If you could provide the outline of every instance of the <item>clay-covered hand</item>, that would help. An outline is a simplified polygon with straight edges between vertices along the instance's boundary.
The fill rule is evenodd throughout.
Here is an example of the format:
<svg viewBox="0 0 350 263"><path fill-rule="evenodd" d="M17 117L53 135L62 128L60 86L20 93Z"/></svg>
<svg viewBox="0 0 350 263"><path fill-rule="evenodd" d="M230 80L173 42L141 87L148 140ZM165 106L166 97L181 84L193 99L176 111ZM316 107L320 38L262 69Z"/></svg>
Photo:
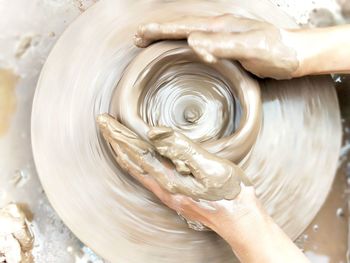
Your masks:
<svg viewBox="0 0 350 263"><path fill-rule="evenodd" d="M103 114L98 117L98 123L101 131L105 139L109 142L115 153L115 157L119 165L130 174L141 182L144 177L150 177L155 179L163 188L171 193L176 193L185 195L197 200L201 199L210 200L234 199L240 192L242 182L248 183L243 172L239 167L227 160L219 158L205 150L182 134L169 128L152 128L149 133L149 138L151 143L143 140L108 114Z"/></svg>
<svg viewBox="0 0 350 263"><path fill-rule="evenodd" d="M182 215L188 220L202 223L213 230L217 230L225 220L238 219L247 214L256 214L247 211L257 209L254 190L245 177L243 172L239 167L228 161L216 157L206 151L183 135L168 128L153 128L149 134L152 144L141 139L135 134L108 114L101 114L97 119L102 135L111 146L115 154L114 156L121 168L127 172L158 197L162 202ZM254 198L255 202L249 202ZM224 200L235 198L234 200Z"/></svg>
<svg viewBox="0 0 350 263"><path fill-rule="evenodd" d="M288 44L288 41L290 32L276 27L268 23L246 18L239 17L229 14L212 17L184 17L174 21L158 23L157 22L140 25L136 33L134 41L138 47L145 47L158 40L173 39L187 39L188 43L199 56L206 62L213 63L219 58L224 58L238 60L245 69L260 77L269 77L277 79L288 79L294 77L299 67L299 63L297 53L293 47Z"/></svg>
<svg viewBox="0 0 350 263"><path fill-rule="evenodd" d="M304 262L308 262L304 255L272 220L262 206L255 194L254 187L244 184L244 174L237 166L211 155L182 135L167 128L155 128L149 132L151 143L143 141L134 133L107 114L99 115L97 122L104 137L111 146L115 153L115 158L120 166L152 192L166 205L184 217L192 228L191 223L202 224L214 231L227 241L241 262L245 263L266 262ZM221 186L224 194L220 197ZM208 197L216 201L204 200ZM223 198L235 198L231 201ZM179 171L175 169L174 164Z"/></svg>

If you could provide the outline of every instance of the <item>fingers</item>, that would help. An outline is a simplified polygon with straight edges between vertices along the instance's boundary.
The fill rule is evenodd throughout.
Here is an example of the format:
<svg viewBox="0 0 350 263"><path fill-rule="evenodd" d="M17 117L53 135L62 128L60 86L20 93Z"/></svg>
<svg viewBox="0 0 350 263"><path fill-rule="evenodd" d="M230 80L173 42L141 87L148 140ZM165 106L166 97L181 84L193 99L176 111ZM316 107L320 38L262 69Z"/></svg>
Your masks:
<svg viewBox="0 0 350 263"><path fill-rule="evenodd" d="M111 116L105 113L97 117L97 122L99 126L101 132L104 138L111 146L114 152L114 157L117 162L121 168L143 184L143 180L148 171L144 167L144 162L143 157L145 154L154 152L153 146L146 142L142 140L134 133Z"/></svg>
<svg viewBox="0 0 350 263"><path fill-rule="evenodd" d="M224 14L217 16L186 16L176 20L168 22L153 22L140 25L135 35L134 40L135 45L139 47L146 47L153 42L159 40L172 40L185 39L189 36L191 32L241 32L256 28L261 24L254 20L238 17L231 14Z"/></svg>
<svg viewBox="0 0 350 263"><path fill-rule="evenodd" d="M148 133L149 138L160 154L168 158L174 162L183 160L179 158L182 152L186 153L190 145L185 141L181 138L179 138L179 134L172 129L167 127L152 127Z"/></svg>
<svg viewBox="0 0 350 263"><path fill-rule="evenodd" d="M195 198L199 198L213 201L223 199L233 199L239 194L241 181L246 182L243 170L226 159L219 158L205 150L200 145L193 142L184 135L169 128L159 127L151 129L148 135L152 143L160 154L166 157L183 170L190 171L193 177L189 176L179 179L178 186L182 187L178 192ZM194 181L180 181L186 178L194 179Z"/></svg>
<svg viewBox="0 0 350 263"><path fill-rule="evenodd" d="M105 112L104 114L99 115L97 118L97 123L103 135L108 142L110 142L113 140L126 142L125 141L126 138L132 139L136 139L137 135L120 123L114 118Z"/></svg>
<svg viewBox="0 0 350 263"><path fill-rule="evenodd" d="M185 143L179 144L179 141L173 129L166 127L154 127L148 132L148 136L153 143L159 153L164 156L171 160L176 167L176 169L179 173L183 175L187 175L191 173L190 169L187 166L183 159L177 158L177 156L180 152L186 152L187 147Z"/></svg>
<svg viewBox="0 0 350 263"><path fill-rule="evenodd" d="M263 47L261 40L264 39L254 35L254 32L244 33L222 33L200 32L194 32L189 35L188 39L188 43L197 54L199 56L208 63L215 63L218 58L224 58L237 60L241 60L259 58L259 56L263 55Z"/></svg>
<svg viewBox="0 0 350 263"><path fill-rule="evenodd" d="M200 146L193 142L188 138L184 135L170 128L164 127L154 127L149 131L148 136L150 140L157 150L162 156L166 157L171 160L181 174L187 174L192 173L196 177L200 175L197 172L192 170L190 165L189 165L192 161L194 155L199 155L201 150L203 151Z"/></svg>
<svg viewBox="0 0 350 263"><path fill-rule="evenodd" d="M186 16L176 20L168 22L153 22L140 25L135 35L134 40L135 45L139 47L145 47L157 40L168 40L185 39L193 32L216 32L227 33L231 32L236 33L245 32L263 27L266 23L252 19L240 17L230 14L224 14L217 16Z"/></svg>
<svg viewBox="0 0 350 263"><path fill-rule="evenodd" d="M181 170L177 172L188 174L191 173L201 184L204 180L206 182L210 179L215 180L218 174L223 174L227 172L226 163L223 159L218 158L204 149L198 144L192 141L187 137L179 132L175 131L170 128L162 127L152 127L148 134L150 140L160 154L169 159Z"/></svg>
<svg viewBox="0 0 350 263"><path fill-rule="evenodd" d="M160 156L154 151L154 147L141 139L135 134L108 114L98 116L97 121L104 137L111 146L115 153L114 157L120 167L148 188L149 188L147 178L153 178L166 190L173 193L181 193L193 197L203 197L205 190L201 184L196 181L193 177L187 176L185 177L178 173L168 161ZM180 171L189 174L188 168L180 161L175 163ZM169 132L169 130L165 130L164 133Z"/></svg>
<svg viewBox="0 0 350 263"><path fill-rule="evenodd" d="M152 191L156 191L160 194L162 193L154 184L150 184L149 178L153 179L164 189L172 193L179 193L190 197L196 200L203 199L214 201L225 198L230 199L234 198L239 191L240 177L236 166L226 160L220 159L209 153L185 136L168 128L161 127L151 129L149 136L154 146L149 143L141 139L135 134L112 117L105 114L98 117L97 121L106 140L111 146L115 154L114 158L122 168L146 187ZM173 165L156 153L155 147L160 154L168 158L175 164L178 171L174 169ZM191 173L194 176L183 176L179 172L187 175Z"/></svg>
<svg viewBox="0 0 350 263"><path fill-rule="evenodd" d="M210 17L183 17L177 20L169 22L157 23L149 23L140 25L135 35L134 40L135 45L139 47L146 47L151 43L157 40L172 39L186 39L191 31L205 31L213 29L214 25Z"/></svg>

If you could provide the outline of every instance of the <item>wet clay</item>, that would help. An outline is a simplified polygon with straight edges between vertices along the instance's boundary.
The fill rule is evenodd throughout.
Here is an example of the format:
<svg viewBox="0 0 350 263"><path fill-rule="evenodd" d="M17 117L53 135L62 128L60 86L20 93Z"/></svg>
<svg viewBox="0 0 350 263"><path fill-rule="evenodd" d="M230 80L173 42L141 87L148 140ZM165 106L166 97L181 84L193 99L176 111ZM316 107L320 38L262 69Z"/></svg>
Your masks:
<svg viewBox="0 0 350 263"><path fill-rule="evenodd" d="M171 127L198 142L208 151L235 162L242 160L247 154L255 142L261 126L261 108L260 88L257 82L236 63L224 59L212 65L205 65L185 43L162 42L153 45L140 53L127 68L117 86L111 102L111 113L117 117L121 122L144 139L148 139L147 134L151 126L160 126ZM124 105L123 101L128 101L128 108Z"/></svg>
<svg viewBox="0 0 350 263"><path fill-rule="evenodd" d="M16 105L16 98L15 89L18 78L11 70L7 69L0 69L0 125L0 136L4 135L9 127L11 119L11 115L14 113Z"/></svg>
<svg viewBox="0 0 350 263"><path fill-rule="evenodd" d="M25 215L18 205L14 204L10 204L0 209L0 262L23 263L30 263L34 261L30 252L33 246L34 238L29 228L27 220Z"/></svg>
<svg viewBox="0 0 350 263"><path fill-rule="evenodd" d="M148 132L148 136L152 144L142 140L134 133L121 124L108 114L104 114L99 116L97 120L104 137L111 145L114 151L116 160L121 167L131 175L137 179L143 176L153 176L161 186L172 193L177 193L189 196L197 200L201 199L213 201L225 199L230 200L236 197L240 191L240 186L242 179L246 181L243 171L237 166L225 159L221 159L201 148L198 144L194 143L184 135L169 128L153 128Z"/></svg>
<svg viewBox="0 0 350 263"><path fill-rule="evenodd" d="M219 263L236 262L231 248L215 233L194 231L173 211L163 205L156 197L122 169L114 159L114 154L99 131L96 121L97 116L106 112L116 116L113 102L121 81L134 60L143 50L134 46L133 37L139 25L154 21L170 21L183 16L212 16L230 12L238 16L266 21L282 28L296 28L295 22L267 1L184 1L180 3L171 1L134 1L102 0L84 13L66 30L51 53L43 69L35 95L32 117L32 144L36 166L43 186L52 205L69 228L86 244L107 260L114 262L178 262L181 255L181 261L190 263L209 262ZM294 240L312 220L325 200L335 174L340 146L341 130L338 102L331 78L324 76L302 78L283 81L257 79L261 90L262 114L260 130L248 152L240 157L237 164L256 188L257 194L266 209L278 225ZM171 120L168 109L156 111L154 99L171 97L170 104L177 97L171 94L165 97L161 90L146 89L146 95L142 94L138 98L150 97L149 104L135 107L146 111L137 115L143 123L146 117L155 122ZM235 119L233 127L226 126L225 116L220 123L224 128L214 126L216 137L212 140L197 131L187 130L184 134L203 146L233 136L240 131L241 117ZM233 107L241 110L242 117L244 112L238 104L241 100L237 94L230 91L222 81L227 79L227 74L215 74L215 80L206 74L200 77L211 81L222 96L223 106L227 105L227 115ZM181 122L186 118L189 127L197 128L194 123L202 118L212 121L214 115L203 114L206 101L199 107L178 108L183 114L175 114L177 127L187 127ZM135 99L121 101L121 114L130 107L134 108ZM142 130L132 130L130 125L120 122L141 137ZM199 88L195 89L194 100L200 100ZM147 122L146 129L153 125ZM206 72L210 71L203 62ZM163 58L166 52L157 56ZM195 84L199 74L195 74ZM165 91L171 90L165 85ZM186 82L190 80L185 74ZM209 127L201 126L209 131ZM223 145L222 149L231 145ZM196 141L199 137L203 142ZM177 132L175 125L171 126Z"/></svg>
<svg viewBox="0 0 350 263"><path fill-rule="evenodd" d="M24 36L20 41L16 49L16 50L15 54L16 58L21 58L31 46L33 38L32 36Z"/></svg>

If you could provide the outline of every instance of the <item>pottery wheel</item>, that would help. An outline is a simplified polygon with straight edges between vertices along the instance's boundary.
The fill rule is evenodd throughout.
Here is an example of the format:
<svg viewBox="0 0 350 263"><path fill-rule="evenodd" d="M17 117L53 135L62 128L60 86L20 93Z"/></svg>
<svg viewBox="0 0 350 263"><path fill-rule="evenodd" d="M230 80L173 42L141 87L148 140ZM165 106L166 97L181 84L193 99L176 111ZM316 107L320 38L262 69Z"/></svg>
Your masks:
<svg viewBox="0 0 350 263"><path fill-rule="evenodd" d="M294 21L267 1L244 0L240 1L140 1L102 0L79 17L64 33L52 51L42 71L35 96L32 115L32 142L35 161L42 184L52 205L69 228L85 243L103 257L113 262L212 262L234 262L233 253L223 240L214 233L193 231L172 211L163 205L150 193L118 168L98 131L95 120L98 113L111 112L113 95L126 67L141 50L133 46L133 36L139 23L157 20L172 20L184 15L214 15L229 13L264 20L282 27L297 27ZM256 187L257 194L272 217L291 238L295 239L309 224L325 200L335 175L341 138L341 128L337 97L330 76L301 78L287 81L258 80L261 89L263 118L260 132L249 154L239 164ZM129 107L126 100L121 107Z"/></svg>

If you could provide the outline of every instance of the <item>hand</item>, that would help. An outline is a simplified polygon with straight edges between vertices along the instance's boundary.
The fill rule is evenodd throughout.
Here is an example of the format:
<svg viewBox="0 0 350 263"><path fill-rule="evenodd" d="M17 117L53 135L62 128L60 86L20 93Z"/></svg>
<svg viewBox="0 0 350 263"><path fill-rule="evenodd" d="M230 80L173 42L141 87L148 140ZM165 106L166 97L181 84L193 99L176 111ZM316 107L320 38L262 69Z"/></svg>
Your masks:
<svg viewBox="0 0 350 263"><path fill-rule="evenodd" d="M98 122L103 136L110 144L115 153L115 159L121 167L150 190L162 201L171 208L175 210L186 218L195 221L199 221L209 227L214 228L214 223L220 222L219 218L229 218L228 214L233 208L237 210L237 215L244 213L239 200L231 204L224 201L234 199L241 191L241 187L247 192L254 196L246 185L250 184L239 167L228 161L217 157L203 149L185 136L168 128L152 128L149 133L151 143L144 141L109 115L103 114L98 117ZM219 202L212 202L208 200L222 200ZM218 212L213 213L214 209Z"/></svg>
<svg viewBox="0 0 350 263"><path fill-rule="evenodd" d="M288 31L278 28L268 23L250 19L238 17L229 14L212 17L184 17L175 21L160 23L150 23L139 26L134 41L137 46L141 47L145 47L158 40L171 39L187 39L190 47L205 61L209 63L214 63L219 58L235 59L239 61L245 69L260 77L269 77L277 79L285 79L292 78L296 73L299 67L298 55L295 49L288 45L287 40L292 33Z"/></svg>
<svg viewBox="0 0 350 263"><path fill-rule="evenodd" d="M181 134L167 128L155 128L150 131L149 136L152 144L142 140L134 133L106 113L98 117L97 121L104 137L111 146L115 153L115 158L121 168L126 171L160 199L163 203L183 216L188 220L201 223L214 231L227 241L241 262L245 263L266 262L276 263L283 262L288 263L297 262L304 263L309 262L302 253L273 221L266 212L255 195L254 187L245 185L244 174L238 167L231 163L213 156ZM239 181L239 191L233 190L235 200L226 200L222 198L215 201L210 201L197 198L202 194L214 194L218 199L221 186L224 190L223 198L228 193L223 182L229 180L231 187L236 187ZM160 155L170 158L182 174L178 173L170 163ZM193 197L176 193L181 191ZM219 187L213 183L216 179L219 183ZM211 191L200 192L211 187ZM209 169L212 164L214 169Z"/></svg>

